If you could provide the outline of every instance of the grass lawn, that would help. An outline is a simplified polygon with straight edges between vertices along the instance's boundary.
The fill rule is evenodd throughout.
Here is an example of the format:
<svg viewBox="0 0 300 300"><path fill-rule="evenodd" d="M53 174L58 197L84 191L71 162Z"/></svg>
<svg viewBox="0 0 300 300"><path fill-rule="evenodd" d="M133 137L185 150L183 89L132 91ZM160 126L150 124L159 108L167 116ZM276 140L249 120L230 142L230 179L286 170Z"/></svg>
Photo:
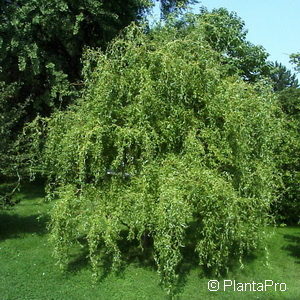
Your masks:
<svg viewBox="0 0 300 300"><path fill-rule="evenodd" d="M91 271L84 255L74 257L67 273L61 273L51 255L51 248L48 242L46 227L48 219L48 214L51 204L44 203L42 190L36 186L27 186L22 192L23 199L15 208L0 212L0 300L31 300L70 299L74 300L87 299L113 300L168 299L165 293L159 285L159 278L152 263L145 259L131 259L129 264L117 275L107 272L103 267L103 275L100 281L93 285ZM208 291L207 284L211 278L203 273L199 267L192 261L186 261L181 268L182 272L176 298L185 300L194 299L279 299L300 300L300 227L285 227L275 229L269 240L268 244L269 254L269 266L265 264L265 259L259 252L247 258L243 270L237 266L232 268L225 278L220 279L220 287L222 291L214 292ZM285 283L287 288L286 292L274 291L274 287L268 288L266 292L238 292L229 287L223 292L223 280L236 280L236 284L241 283L264 283L266 279L278 283ZM270 228L270 233L274 230ZM282 290L286 287L282 285Z"/></svg>

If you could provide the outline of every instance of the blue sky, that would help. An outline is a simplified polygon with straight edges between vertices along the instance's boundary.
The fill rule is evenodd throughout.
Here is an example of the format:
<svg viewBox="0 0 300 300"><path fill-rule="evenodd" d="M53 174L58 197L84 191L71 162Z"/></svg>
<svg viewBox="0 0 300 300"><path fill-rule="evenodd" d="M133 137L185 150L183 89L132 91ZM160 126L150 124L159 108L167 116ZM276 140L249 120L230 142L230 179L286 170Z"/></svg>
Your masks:
<svg viewBox="0 0 300 300"><path fill-rule="evenodd" d="M300 0L204 0L192 7L193 12L198 13L201 6L205 6L209 9L224 7L231 11L235 11L245 22L245 26L248 31L247 39L254 44L263 46L270 55L269 60L274 61L276 60L290 69L294 68L289 63L289 54L296 52L300 52L300 37L299 33L300 29ZM153 14L158 15L158 7L156 7ZM300 76L298 73L298 77L300 80Z"/></svg>

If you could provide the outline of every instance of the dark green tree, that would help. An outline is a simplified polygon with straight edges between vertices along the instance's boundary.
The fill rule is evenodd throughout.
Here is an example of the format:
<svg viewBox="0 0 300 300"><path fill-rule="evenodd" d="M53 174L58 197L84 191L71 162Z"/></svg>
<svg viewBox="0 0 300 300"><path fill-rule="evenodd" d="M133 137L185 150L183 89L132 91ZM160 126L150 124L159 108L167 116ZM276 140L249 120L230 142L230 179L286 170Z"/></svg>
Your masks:
<svg viewBox="0 0 300 300"><path fill-rule="evenodd" d="M298 72L300 72L300 53L293 53L295 54L291 54L290 57L290 62L294 64L295 66L295 70Z"/></svg>
<svg viewBox="0 0 300 300"><path fill-rule="evenodd" d="M16 125L20 119L22 112L23 114L24 108L22 107L10 107L9 102L13 96L15 92L16 86L15 84L7 85L0 81L0 209L12 203L12 196L14 192L17 188L19 184L19 180L14 183L10 182L11 183L6 182L8 177L14 177L19 179L18 169L16 162L17 162L16 153L14 147L15 146L13 133Z"/></svg>
<svg viewBox="0 0 300 300"><path fill-rule="evenodd" d="M176 9L180 11L185 8L188 6L186 5L194 4L200 2L197 0L158 0L155 2L160 2L161 13L161 17L164 18L168 16L171 13L175 12Z"/></svg>
<svg viewBox="0 0 300 300"><path fill-rule="evenodd" d="M274 90L278 97L280 105L285 115L285 133L283 141L278 151L278 167L282 176L282 184L281 195L274 207L274 212L279 222L284 222L290 224L297 224L300 220L300 158L300 91L298 81L295 74L294 74L281 64L276 62L271 65L272 67L270 76L273 82ZM295 64L295 71L299 66L299 55L295 54L291 56L291 62Z"/></svg>
<svg viewBox="0 0 300 300"><path fill-rule="evenodd" d="M294 74L283 65L280 63L277 62L271 63L271 68L270 77L273 81L274 91L281 91L286 88L293 87L297 88L299 85L296 75L297 74Z"/></svg>
<svg viewBox="0 0 300 300"><path fill-rule="evenodd" d="M296 224L300 222L300 145L300 88L291 87L290 88L286 88L277 93L282 109L285 114L285 132L284 139L279 151L279 168L282 175L282 192L278 202L275 206L275 212L279 221L291 224Z"/></svg>
<svg viewBox="0 0 300 300"><path fill-rule="evenodd" d="M12 100L20 104L26 99L31 99L31 104L26 111L29 119L38 112L45 114L49 113L54 107L58 107L69 102L70 97L74 91L74 87L80 79L81 67L80 60L84 46L99 47L104 47L118 32L132 21L138 19L142 10L147 8L151 4L144 1L130 1L126 3L119 1L75 1L59 0L49 1L41 0L37 1L24 0L20 1L1 1L0 44L0 80L7 84L18 83L19 87Z"/></svg>
<svg viewBox="0 0 300 300"><path fill-rule="evenodd" d="M84 46L105 48L106 43L117 35L120 30L128 25L133 21L138 21L153 3L149 0L106 1L84 0L75 1L61 0L48 1L44 0L33 1L29 0L20 1L1 1L0 32L0 80L8 84L17 82L19 86L18 92L15 94L14 101L22 102L26 99L31 99L32 103L26 112L30 115L39 112L47 113L56 107L67 104L81 75L81 65L80 60ZM162 1L162 9L165 14L178 5L183 5L186 1Z"/></svg>

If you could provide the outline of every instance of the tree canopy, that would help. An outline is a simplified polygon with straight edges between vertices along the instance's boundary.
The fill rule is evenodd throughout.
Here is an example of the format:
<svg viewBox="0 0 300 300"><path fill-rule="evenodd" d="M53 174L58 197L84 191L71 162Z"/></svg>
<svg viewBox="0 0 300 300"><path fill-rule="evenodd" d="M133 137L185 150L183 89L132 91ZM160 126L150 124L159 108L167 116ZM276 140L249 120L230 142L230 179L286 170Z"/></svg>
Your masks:
<svg viewBox="0 0 300 300"><path fill-rule="evenodd" d="M64 112L55 112L50 119L43 120L47 139L40 157L44 170L59 197L52 213L51 234L56 256L61 265L65 265L69 258L70 249L84 237L87 241L91 263L96 275L104 250L112 255L113 268L117 268L122 260L122 251L119 247L119 241L125 238L138 241L143 248L142 237L147 236L153 243L155 260L164 285L170 292L177 278L176 270L182 258L182 248L190 243L198 255L199 263L212 269L217 274L227 266L229 258L234 254L241 258L247 252L256 247L264 236L263 226L268 223L268 212L275 193L276 170L272 155L281 137L280 111L270 87L263 83L250 84L244 82L236 75L225 75L227 66L220 62L219 55L207 41L206 29L200 21L194 23L193 28L184 36L172 26L157 29L153 35L146 35L140 27L130 26L122 37L115 40L106 51L86 50L84 57L84 76L85 88L82 97L71 107ZM192 231L192 238L188 233L192 227L198 229ZM37 119L33 132L39 128Z"/></svg>
<svg viewBox="0 0 300 300"><path fill-rule="evenodd" d="M299 87L299 84L295 74L293 73L280 63L276 62L272 63L271 66L270 78L274 83L274 91L281 91L286 88L295 88Z"/></svg>

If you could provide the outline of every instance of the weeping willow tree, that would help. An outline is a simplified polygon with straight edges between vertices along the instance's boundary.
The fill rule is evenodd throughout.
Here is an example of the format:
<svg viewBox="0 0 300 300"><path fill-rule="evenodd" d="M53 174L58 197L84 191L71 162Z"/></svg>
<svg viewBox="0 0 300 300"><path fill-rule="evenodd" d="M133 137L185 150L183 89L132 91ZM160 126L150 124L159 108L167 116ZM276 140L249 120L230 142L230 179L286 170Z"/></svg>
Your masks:
<svg viewBox="0 0 300 300"><path fill-rule="evenodd" d="M104 252L111 255L113 268L117 269L124 257L120 244L123 239L139 241L142 252L145 237L153 242L153 251L158 271L166 288L170 293L178 277L177 269L182 259L182 248L191 243L200 264L210 268L218 275L227 266L232 255L242 259L243 255L256 248L264 238L270 204L274 199L276 176L274 158L274 150L280 139L281 129L278 106L270 88L263 83L251 84L243 82L237 77L224 77L224 66L218 63L220 54L211 49L203 37L201 23L197 24L184 36L178 36L176 29L170 25L154 30L152 34L145 34L143 29L133 26L129 27L124 34L113 42L105 53L87 49L84 58L85 90L80 100L66 111L56 113L49 119L43 121L46 140L42 153L43 167L58 197L52 210L51 235L55 255L62 267L68 263L72 249L83 237L87 240L90 262L97 276ZM193 227L192 236L186 233Z"/></svg>

